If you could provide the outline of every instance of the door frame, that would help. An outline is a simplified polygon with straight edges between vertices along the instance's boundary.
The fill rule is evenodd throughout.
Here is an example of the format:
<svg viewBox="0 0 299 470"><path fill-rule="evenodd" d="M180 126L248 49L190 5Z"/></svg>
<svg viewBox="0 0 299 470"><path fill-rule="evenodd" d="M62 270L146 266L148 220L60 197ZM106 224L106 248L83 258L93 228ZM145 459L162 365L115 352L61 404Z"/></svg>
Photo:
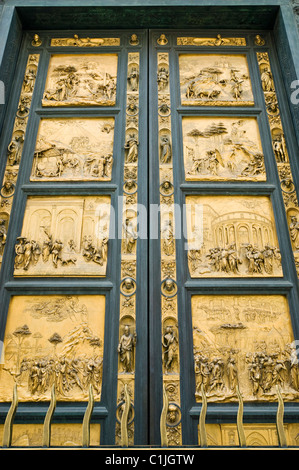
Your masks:
<svg viewBox="0 0 299 470"><path fill-rule="evenodd" d="M125 141L128 54L136 52L140 53L140 60L138 130L139 134L138 167L138 204L147 207L148 187L148 163L147 159L148 139L147 109L148 103L147 93L148 63L147 30L139 31L139 46L132 46L129 41L133 31L124 30L118 31L112 30L100 31L103 36L112 37L114 32L120 39L120 46L109 46L104 52L101 48L79 50L71 47L56 48L50 46L50 37L68 37L70 33L66 30L57 32L43 31L40 35L42 46L38 49L31 45L32 32L24 32L16 66L16 72L12 86L15 91L11 96L8 102L0 147L1 153L5 158L11 137L26 65L29 54L41 54L26 132L26 136L21 159L12 206L9 225L0 276L1 308L0 327L1 341L4 336L8 309L10 300L13 295L39 295L53 294L78 295L83 294L104 295L106 300L103 373L101 401L95 403L91 422L99 422L101 426L101 445L114 445L116 437L116 417L119 397L118 364L118 346L120 335L121 261L121 234L123 206L121 199L124 195ZM115 217L114 238L109 238L107 269L105 277L43 277L15 278L13 274L14 268L14 252L15 240L21 231L26 202L29 196L96 195L110 195ZM37 132L41 118L58 117L79 117L115 116L114 161L111 181L107 182L29 182ZM113 107L80 109L80 115L77 108L43 109L40 101L42 96L51 54L88 54L94 51L104 53L118 53L118 83L122 84L117 90L116 102ZM137 341L135 355L135 372L134 381L135 395L133 403L134 411L135 445L141 445L148 442L148 376L147 372L148 360L148 240L140 237L137 244L136 263L136 324ZM87 402L65 402L57 402L53 422L82 422ZM43 423L48 403L19 403L15 423L38 422ZM9 405L5 403L0 403L0 419L4 422ZM97 37L99 31L94 31L93 36ZM7 165L4 157L2 164Z"/></svg>
<svg viewBox="0 0 299 470"><path fill-rule="evenodd" d="M297 145L299 141L299 113L299 107L291 103L289 90L292 81L299 78L299 69L298 32L295 21L293 10L288 0L264 0L262 7L259 0L246 0L242 3L242 7L229 0L224 3L220 0L199 2L191 0L165 0L159 8L154 0L146 0L141 6L133 5L127 0L120 0L110 9L111 4L108 0L84 1L84 7L80 7L80 3L74 0L73 4L74 14L72 21L77 13L78 24L74 28L87 29L90 22L90 14L96 11L98 16L93 17L101 20L101 25L113 29L115 24L121 25L125 13L130 19L130 25L137 30L141 25L147 28L162 28L161 33L170 28L194 28L195 18L199 21L209 8L209 15L202 29L209 28L213 25L219 29L227 27L227 8L236 13L232 18L232 28L240 28L238 18L242 17L242 29L248 29L252 32L260 33L261 28L274 31L273 41L277 51L277 64L281 66L281 82L284 89L284 97L290 112L290 118L295 127ZM27 30L30 35L36 32L42 34L47 29L50 17L52 29L57 29L70 20L70 16L62 0L51 1L51 7L44 7L44 2L40 0L23 1L19 0L7 0L0 11L0 34L3 39L0 45L0 79L5 83L6 97L10 93L21 47L23 32ZM0 106L0 130L4 123L8 102ZM162 398L160 390L160 399L156 401L152 399L156 410L156 416L160 414ZM19 292L17 284L8 283L7 287L10 292ZM194 407L189 411L195 420L198 416L199 408ZM0 175L3 176L5 162L3 159L0 163ZM211 413L215 420L218 412L216 408L212 408ZM1 412L2 416L6 415L7 407L6 405ZM159 438L154 437L151 442L159 444ZM111 284L105 286L111 295ZM154 293L150 291L148 297L153 298ZM105 414L106 410L99 410L100 415ZM235 410L226 411L234 415ZM157 422L154 426L157 435ZM190 282L190 288L195 289ZM184 303L189 301L185 298ZM291 414L287 409L286 413Z"/></svg>

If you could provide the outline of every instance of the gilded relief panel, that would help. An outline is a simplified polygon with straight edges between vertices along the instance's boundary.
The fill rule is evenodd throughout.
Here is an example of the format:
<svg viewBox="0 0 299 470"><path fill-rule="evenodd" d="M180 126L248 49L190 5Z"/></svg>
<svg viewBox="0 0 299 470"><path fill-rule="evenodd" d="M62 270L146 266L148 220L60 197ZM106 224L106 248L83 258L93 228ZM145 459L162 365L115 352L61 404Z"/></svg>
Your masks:
<svg viewBox="0 0 299 470"><path fill-rule="evenodd" d="M297 273L299 277L299 221L299 206L298 199L292 173L286 139L281 119L280 110L273 77L271 69L269 56L267 52L257 53L261 82L271 135L273 152L275 157L281 188L288 224L289 231Z"/></svg>
<svg viewBox="0 0 299 470"><path fill-rule="evenodd" d="M18 385L18 397L20 401L36 401L49 400L51 389L54 384L57 399L61 401L73 401L88 400L89 385L93 385L94 398L99 400L101 395L105 310L105 296L101 295L94 296L78 295L49 295L45 296L16 296L12 297L9 308L4 341L5 361L0 366L0 401L11 401L14 384Z"/></svg>
<svg viewBox="0 0 299 470"><path fill-rule="evenodd" d="M50 59L48 71L42 103L43 106L115 106L118 54L75 54L71 55L61 54L53 54Z"/></svg>
<svg viewBox="0 0 299 470"><path fill-rule="evenodd" d="M231 55L225 54L180 54L179 59L181 102L182 105L193 106L254 106L254 101L246 55L242 54Z"/></svg>
<svg viewBox="0 0 299 470"><path fill-rule="evenodd" d="M246 445L249 447L256 447L279 446L279 442L276 425L271 423L262 424L262 423L253 424L249 423L245 423L243 424L246 441ZM219 446L239 446L238 433L236 424L218 424L206 423L207 441L208 447ZM284 425L284 430L286 435L288 446L298 446L298 431L299 431L297 423L289 423Z"/></svg>
<svg viewBox="0 0 299 470"><path fill-rule="evenodd" d="M68 118L42 119L40 123L34 155L33 165L31 175L31 181L43 180L52 181L72 181L77 180L100 181L107 181L111 180L113 160L114 118Z"/></svg>
<svg viewBox="0 0 299 470"><path fill-rule="evenodd" d="M203 117L183 117L182 121L183 135L183 143L185 174L186 180L254 180L266 180L266 174L263 154L257 119L253 117L252 118L228 117Z"/></svg>
<svg viewBox="0 0 299 470"><path fill-rule="evenodd" d="M269 197L257 196L186 196L187 229L188 237L188 264L191 277L255 277L282 276L281 257L276 232L274 217Z"/></svg>
<svg viewBox="0 0 299 470"><path fill-rule="evenodd" d="M104 276L106 272L110 216L110 196L59 196L57 197L28 197L21 235L17 239L15 247L15 253L14 276Z"/></svg>
<svg viewBox="0 0 299 470"><path fill-rule="evenodd" d="M196 382L195 397L200 401L203 387L208 401L237 401L237 385L245 401L277 401L277 390L275 386L279 386L282 396L288 400L298 400L299 396L298 363L294 347L292 328L287 300L284 296L276 295L269 296L239 295L216 295L206 296L194 295L191 302L193 330L194 362Z"/></svg>

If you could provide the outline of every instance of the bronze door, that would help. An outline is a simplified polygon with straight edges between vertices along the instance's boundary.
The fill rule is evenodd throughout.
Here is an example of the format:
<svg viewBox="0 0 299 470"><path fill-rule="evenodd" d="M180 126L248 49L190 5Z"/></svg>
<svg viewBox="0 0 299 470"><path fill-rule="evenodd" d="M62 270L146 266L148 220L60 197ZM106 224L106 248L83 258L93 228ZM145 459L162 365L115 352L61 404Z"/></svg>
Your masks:
<svg viewBox="0 0 299 470"><path fill-rule="evenodd" d="M276 446L275 421L278 398L285 400L286 417L295 413L298 394L296 353L298 283L296 167L292 121L284 103L284 91L270 33L235 32L153 31L91 31L74 36L67 32L25 33L1 142L3 159L1 199L1 337L4 341L4 358L0 367L0 411L4 422L13 395L18 401L13 442L4 431L3 443L18 445L26 440L27 446L172 445L240 445L235 423L238 404L244 402L244 443L263 442ZM291 440L295 432L288 426L283 437ZM271 422L265 431L262 424L265 413ZM45 418L48 409L54 411L51 422Z"/></svg>
<svg viewBox="0 0 299 470"><path fill-rule="evenodd" d="M151 442L164 445L236 446L243 445L295 445L292 411L298 399L297 364L296 358L298 323L296 314L298 302L298 250L296 245L298 221L298 201L295 188L297 175L295 157L297 151L291 117L286 109L282 82L270 34L194 31L152 31L150 35L150 92L149 203L159 205L160 240L150 239L149 317L151 374ZM156 344L161 337L161 355L156 352ZM285 429L281 422L283 400ZM276 411L279 425L276 432Z"/></svg>
<svg viewBox="0 0 299 470"><path fill-rule="evenodd" d="M138 204L147 205L147 31L140 31L137 36L127 31L102 31L94 34L25 34L16 76L15 91L8 106L8 116L2 139L2 154L6 159L1 194L2 298L1 321L5 350L5 363L1 369L1 397L3 416L7 411L7 403L11 401L15 385L19 404L18 411L29 410L22 422L29 425L25 433L29 445L97 445L137 443L148 442L147 411L147 337L147 239L135 236ZM44 437L41 443L42 430L50 398L56 405L51 428L44 428ZM24 431L15 423L16 436ZM37 427L32 431L33 421Z"/></svg>

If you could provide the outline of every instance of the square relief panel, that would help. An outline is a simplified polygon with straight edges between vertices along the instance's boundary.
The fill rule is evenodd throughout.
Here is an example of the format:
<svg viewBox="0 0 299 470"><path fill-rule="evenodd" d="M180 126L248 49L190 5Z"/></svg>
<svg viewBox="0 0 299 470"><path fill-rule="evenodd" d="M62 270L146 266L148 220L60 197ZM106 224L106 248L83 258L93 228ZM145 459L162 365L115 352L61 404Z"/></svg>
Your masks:
<svg viewBox="0 0 299 470"><path fill-rule="evenodd" d="M276 232L274 217L269 197L258 196L186 196L186 208L188 243L188 264L191 277L255 277L282 276L281 257Z"/></svg>
<svg viewBox="0 0 299 470"><path fill-rule="evenodd" d="M240 295L214 295L206 296L194 295L191 300L193 331L194 360L196 387L195 396L199 402L202 398L202 389L206 394L208 401L237 401L237 385L245 401L277 401L277 386L279 386L282 396L287 400L298 400L299 396L298 367L294 345L288 303L284 296L274 295L270 296Z"/></svg>
<svg viewBox="0 0 299 470"><path fill-rule="evenodd" d="M179 59L181 102L182 105L191 106L254 106L254 101L246 54L180 54Z"/></svg>
<svg viewBox="0 0 299 470"><path fill-rule="evenodd" d="M107 263L110 216L110 196L59 196L57 197L29 197L26 205L22 231L16 242L15 251L14 276L105 276Z"/></svg>
<svg viewBox="0 0 299 470"><path fill-rule="evenodd" d="M11 401L14 385L17 384L18 396L19 401L38 401L50 399L51 390L54 384L57 399L61 401L79 400L88 400L89 385L93 385L93 395L99 399L101 395L104 337L105 305L105 296L101 295L92 296L82 295L61 295L31 296L12 296L9 308L4 341L4 360L0 367L0 401Z"/></svg>
<svg viewBox="0 0 299 470"><path fill-rule="evenodd" d="M118 54L53 54L50 59L49 67L42 102L42 106L114 106L116 97L117 66L118 58Z"/></svg>
<svg viewBox="0 0 299 470"><path fill-rule="evenodd" d="M34 155L31 177L31 181L69 181L79 180L94 181L107 181L111 180L113 161L114 118L104 118L68 118L42 119L40 123Z"/></svg>
<svg viewBox="0 0 299 470"><path fill-rule="evenodd" d="M184 163L185 171L185 179L199 181L199 180L266 181L266 174L263 154L257 119L253 117L252 118L230 117L183 117L182 122Z"/></svg>

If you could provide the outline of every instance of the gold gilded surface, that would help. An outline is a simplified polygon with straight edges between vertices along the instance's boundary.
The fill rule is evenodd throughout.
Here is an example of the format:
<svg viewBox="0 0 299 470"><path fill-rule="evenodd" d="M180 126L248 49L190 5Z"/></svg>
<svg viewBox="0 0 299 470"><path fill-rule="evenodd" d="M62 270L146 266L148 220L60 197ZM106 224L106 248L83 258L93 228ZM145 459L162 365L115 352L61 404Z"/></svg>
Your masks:
<svg viewBox="0 0 299 470"><path fill-rule="evenodd" d="M34 401L49 400L52 386L54 385L57 399L61 401L73 401L88 400L89 385L93 386L95 399L99 400L101 395L104 336L105 306L105 296L101 295L92 296L82 295L48 295L46 296L16 296L12 297L9 308L4 340L4 363L0 365L0 401L11 401L13 386L17 384L19 401Z"/></svg>
<svg viewBox="0 0 299 470"><path fill-rule="evenodd" d="M106 272L110 216L110 196L58 196L56 197L29 197L27 201L21 235L17 238L15 246L15 262L14 276L104 276Z"/></svg>
<svg viewBox="0 0 299 470"><path fill-rule="evenodd" d="M68 118L42 119L40 123L34 155L33 165L30 179L33 181L45 180L52 181L84 180L107 181L111 179L113 160L114 118Z"/></svg>
<svg viewBox="0 0 299 470"><path fill-rule="evenodd" d="M182 105L211 106L252 106L254 102L246 55L204 54L179 54L179 61L181 100Z"/></svg>
<svg viewBox="0 0 299 470"><path fill-rule="evenodd" d="M277 167L288 225L290 236L297 273L299 277L299 204L293 177L287 145L286 138L281 120L280 109L276 92L269 56L267 52L257 53L258 64L260 73L261 85L263 92L271 135L273 151Z"/></svg>
<svg viewBox="0 0 299 470"><path fill-rule="evenodd" d="M116 54L79 54L73 55L61 54L51 55L42 103L43 106L111 106L115 105L118 55Z"/></svg>
<svg viewBox="0 0 299 470"><path fill-rule="evenodd" d="M188 264L191 277L239 277L243 276L254 277L282 276L281 257L278 243L272 206L269 198L262 196L186 196L186 208L188 243Z"/></svg>
<svg viewBox="0 0 299 470"><path fill-rule="evenodd" d="M51 447L61 446L65 447L82 446L82 424L78 423L51 423ZM25 447L42 446L43 438L43 424L36 423L32 424L23 424L15 423L13 427L12 443L12 447ZM90 426L90 446L100 446L100 423L92 423ZM0 425L0 442L2 442L3 425Z"/></svg>
<svg viewBox="0 0 299 470"><path fill-rule="evenodd" d="M208 117L183 117L182 121L185 176L186 180L262 180L266 180L266 175L261 142L258 125L256 118L226 117Z"/></svg>
<svg viewBox="0 0 299 470"><path fill-rule="evenodd" d="M261 424L263 423L258 423L254 424L244 423L244 431L246 439L246 445L249 447L258 447L277 446L279 445L276 427L276 425L271 423ZM209 447L218 446L239 446L237 429L235 424L218 424L206 423L207 439L207 443ZM299 425L296 423L289 423L284 425L288 446L299 446Z"/></svg>
<svg viewBox="0 0 299 470"><path fill-rule="evenodd" d="M266 296L242 295L217 295L206 296L194 295L191 300L193 331L194 361L196 383L195 396L197 400L201 402L201 387L204 387L208 402L231 401L237 401L237 393L236 389L238 385L244 401L277 401L277 394L276 385L280 388L283 399L290 401L299 399L298 366L293 341L293 336L287 299L283 296L277 295Z"/></svg>

